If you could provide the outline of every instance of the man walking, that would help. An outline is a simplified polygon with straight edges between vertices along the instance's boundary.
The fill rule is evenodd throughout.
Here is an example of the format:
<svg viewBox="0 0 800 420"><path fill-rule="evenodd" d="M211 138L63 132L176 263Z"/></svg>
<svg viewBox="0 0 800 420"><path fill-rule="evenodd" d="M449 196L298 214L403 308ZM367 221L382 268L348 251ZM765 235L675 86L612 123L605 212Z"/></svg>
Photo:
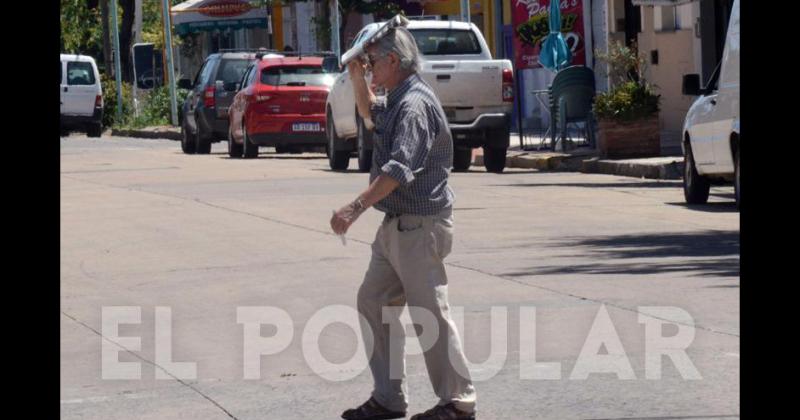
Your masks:
<svg viewBox="0 0 800 420"><path fill-rule="evenodd" d="M403 307L407 304L414 324L423 326L421 343L430 380L439 401L431 410L413 416L412 420L458 420L475 419L476 394L467 368L459 335L449 314L446 271L442 260L451 252L453 228L452 206L455 196L447 183L453 155L452 140L443 109L429 85L418 74L420 58L413 36L403 27L397 27L366 49L368 65L372 72L372 83L388 91L385 103L378 100L365 81L365 63L354 61L348 65L359 115L375 124L373 160L369 187L352 202L334 213L330 223L334 233L343 234L370 205L386 214L372 245L372 256L357 298L358 311L362 316L362 332L369 351L369 365L375 381L371 398L357 408L344 411L342 418L350 420L405 418L408 405L404 354L405 334L398 320ZM423 340L429 329L439 330L435 338Z"/></svg>

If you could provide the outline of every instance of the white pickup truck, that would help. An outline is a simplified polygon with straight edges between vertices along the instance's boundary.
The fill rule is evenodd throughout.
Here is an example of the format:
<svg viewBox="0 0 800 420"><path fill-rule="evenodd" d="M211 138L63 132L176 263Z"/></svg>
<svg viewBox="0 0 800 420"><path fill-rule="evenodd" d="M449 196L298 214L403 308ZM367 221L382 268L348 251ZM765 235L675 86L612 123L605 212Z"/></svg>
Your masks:
<svg viewBox="0 0 800 420"><path fill-rule="evenodd" d="M454 143L454 158L453 167L455 171L465 171L470 167L473 147L484 147L484 167L491 172L502 172L505 167L507 149L509 145L509 130L514 97L514 85L512 63L508 60L494 60L480 31L474 24L452 21L412 20L407 27L414 37L422 55L421 75L432 88L445 110ZM327 99L326 110L327 114L326 133L328 137L328 154L331 169L346 170L352 152L357 151L359 170L363 172L369 171L372 159L371 127L366 127L356 110L352 85L346 70L336 78ZM351 46L372 35L383 23L373 23L365 26L356 36Z"/></svg>

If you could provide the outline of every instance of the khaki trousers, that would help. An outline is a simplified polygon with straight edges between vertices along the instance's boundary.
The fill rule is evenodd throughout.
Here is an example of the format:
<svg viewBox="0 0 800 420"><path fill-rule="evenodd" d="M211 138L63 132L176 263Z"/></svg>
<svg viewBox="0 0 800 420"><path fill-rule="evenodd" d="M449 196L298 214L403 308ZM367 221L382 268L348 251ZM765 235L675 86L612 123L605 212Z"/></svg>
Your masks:
<svg viewBox="0 0 800 420"><path fill-rule="evenodd" d="M374 380L373 396L382 406L395 411L405 411L408 405L405 378L405 332L399 321L404 305L408 305L411 318L417 330L431 383L441 405L453 402L459 410L474 412L476 396L468 370L460 339L454 323L450 317L447 295L447 278L443 260L451 252L453 229L452 213L449 208L435 216L402 215L385 217L372 244L372 256L357 298L358 311L361 315L361 329L368 351L372 342L372 353L367 355Z"/></svg>

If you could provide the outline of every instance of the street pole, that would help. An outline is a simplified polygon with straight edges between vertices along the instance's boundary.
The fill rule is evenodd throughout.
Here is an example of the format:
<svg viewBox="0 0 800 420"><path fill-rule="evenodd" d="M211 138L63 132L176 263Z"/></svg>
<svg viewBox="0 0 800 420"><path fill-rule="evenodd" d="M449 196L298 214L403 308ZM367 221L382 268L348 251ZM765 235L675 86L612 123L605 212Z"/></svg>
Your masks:
<svg viewBox="0 0 800 420"><path fill-rule="evenodd" d="M340 41L339 36L340 28L339 15L338 0L333 0L333 9L331 12L333 19L333 24L331 27L332 35L331 33L332 47L334 53L337 57L341 66L341 60Z"/></svg>
<svg viewBox="0 0 800 420"><path fill-rule="evenodd" d="M117 0L111 0L112 17L113 27L114 58L115 64L115 73L117 96L117 100L116 121L118 125L121 121L122 117L123 100L122 95L121 70L119 36L118 23Z"/></svg>
<svg viewBox="0 0 800 420"><path fill-rule="evenodd" d="M469 0L460 0L461 14L461 20L464 22L471 22Z"/></svg>
<svg viewBox="0 0 800 420"><path fill-rule="evenodd" d="M171 29L170 17L169 13L170 7L167 0L162 1L164 31L168 71L167 74L170 93L171 114L172 126L178 126L177 109L177 104L175 88L172 46Z"/></svg>

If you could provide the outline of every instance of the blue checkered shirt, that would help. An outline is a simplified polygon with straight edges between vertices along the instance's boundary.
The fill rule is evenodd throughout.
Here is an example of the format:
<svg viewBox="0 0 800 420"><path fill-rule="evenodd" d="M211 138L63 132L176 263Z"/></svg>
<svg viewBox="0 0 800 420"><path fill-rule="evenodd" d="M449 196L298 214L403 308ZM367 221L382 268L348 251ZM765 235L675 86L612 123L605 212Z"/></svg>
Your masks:
<svg viewBox="0 0 800 420"><path fill-rule="evenodd" d="M455 196L447 181L452 164L453 150L451 134L442 106L430 87L417 73L409 76L391 91L384 100L371 105L372 120L375 124L374 135L373 161L371 166L370 183L383 172L400 183L398 187L373 207L387 213L401 214L434 215L453 204Z"/></svg>

